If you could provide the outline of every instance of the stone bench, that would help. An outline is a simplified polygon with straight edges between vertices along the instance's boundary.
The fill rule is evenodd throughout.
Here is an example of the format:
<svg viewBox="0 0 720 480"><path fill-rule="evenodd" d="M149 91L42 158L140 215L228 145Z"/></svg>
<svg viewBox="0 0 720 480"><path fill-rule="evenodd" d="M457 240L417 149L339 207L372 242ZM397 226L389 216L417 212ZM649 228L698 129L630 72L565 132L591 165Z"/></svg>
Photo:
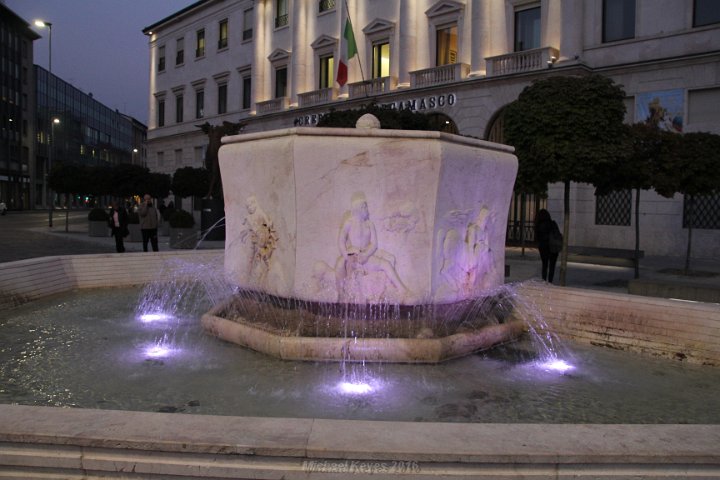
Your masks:
<svg viewBox="0 0 720 480"><path fill-rule="evenodd" d="M639 260L644 257L644 251L641 250L637 252L633 249L625 249L598 247L574 246L567 246L568 262L627 267L634 267L639 264Z"/></svg>

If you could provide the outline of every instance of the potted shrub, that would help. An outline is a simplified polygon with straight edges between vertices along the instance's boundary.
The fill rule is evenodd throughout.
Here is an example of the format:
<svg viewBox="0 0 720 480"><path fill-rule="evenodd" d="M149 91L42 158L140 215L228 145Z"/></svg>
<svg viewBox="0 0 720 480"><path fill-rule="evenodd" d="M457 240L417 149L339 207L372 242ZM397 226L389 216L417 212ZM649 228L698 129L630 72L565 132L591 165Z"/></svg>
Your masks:
<svg viewBox="0 0 720 480"><path fill-rule="evenodd" d="M109 215L104 209L97 207L90 210L88 215L89 225L88 231L90 236L97 237L106 237L110 235L110 230L108 222L109 220Z"/></svg>
<svg viewBox="0 0 720 480"><path fill-rule="evenodd" d="M185 248L190 249L195 247L197 242L197 236L194 228L195 222L193 215L191 213L181 209L177 209L169 216L170 232L169 244L171 248Z"/></svg>
<svg viewBox="0 0 720 480"><path fill-rule="evenodd" d="M140 229L139 220L139 216L137 212L130 210L128 213L128 218L129 242L142 242L142 234Z"/></svg>

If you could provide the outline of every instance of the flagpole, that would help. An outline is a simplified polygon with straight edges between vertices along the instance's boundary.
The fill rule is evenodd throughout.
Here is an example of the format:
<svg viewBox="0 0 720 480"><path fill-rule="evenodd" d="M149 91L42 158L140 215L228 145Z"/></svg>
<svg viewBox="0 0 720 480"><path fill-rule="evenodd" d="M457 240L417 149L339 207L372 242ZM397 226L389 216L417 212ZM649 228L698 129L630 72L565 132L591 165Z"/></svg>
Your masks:
<svg viewBox="0 0 720 480"><path fill-rule="evenodd" d="M348 21L350 23L351 29L353 32L353 38L354 36L354 29L352 25L353 25L350 14L350 11L347 0L344 0ZM358 57L358 62L361 75L361 79L363 82L365 81L364 76L362 65L361 56L358 50L357 59Z"/></svg>

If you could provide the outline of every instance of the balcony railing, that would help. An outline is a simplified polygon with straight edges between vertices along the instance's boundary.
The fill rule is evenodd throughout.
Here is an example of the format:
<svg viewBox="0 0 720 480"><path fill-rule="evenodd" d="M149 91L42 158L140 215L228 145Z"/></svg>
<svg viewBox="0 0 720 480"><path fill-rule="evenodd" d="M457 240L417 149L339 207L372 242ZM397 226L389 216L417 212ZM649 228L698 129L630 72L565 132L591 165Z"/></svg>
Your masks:
<svg viewBox="0 0 720 480"><path fill-rule="evenodd" d="M257 114L261 115L271 113L280 112L286 109L289 105L289 101L288 97L281 97L274 99L256 103L257 110Z"/></svg>
<svg viewBox="0 0 720 480"><path fill-rule="evenodd" d="M278 28L286 26L289 22L289 18L288 14L283 14L275 17L275 28Z"/></svg>
<svg viewBox="0 0 720 480"><path fill-rule="evenodd" d="M306 107L331 102L337 99L337 89L333 87L334 88L326 88L298 94L298 103L300 107Z"/></svg>
<svg viewBox="0 0 720 480"><path fill-rule="evenodd" d="M396 89L398 81L396 77L389 76L353 83L348 85L349 98L358 98L382 94Z"/></svg>
<svg viewBox="0 0 720 480"><path fill-rule="evenodd" d="M486 58L487 64L487 77L520 73L545 69L552 65L558 59L559 53L557 49L550 47L540 48L507 54Z"/></svg>
<svg viewBox="0 0 720 480"><path fill-rule="evenodd" d="M467 77L470 71L470 65L462 63L456 63L410 72L411 78L411 87L416 88L432 86L455 82L463 79Z"/></svg>
<svg viewBox="0 0 720 480"><path fill-rule="evenodd" d="M319 0L319 12L323 12L335 9L335 0Z"/></svg>

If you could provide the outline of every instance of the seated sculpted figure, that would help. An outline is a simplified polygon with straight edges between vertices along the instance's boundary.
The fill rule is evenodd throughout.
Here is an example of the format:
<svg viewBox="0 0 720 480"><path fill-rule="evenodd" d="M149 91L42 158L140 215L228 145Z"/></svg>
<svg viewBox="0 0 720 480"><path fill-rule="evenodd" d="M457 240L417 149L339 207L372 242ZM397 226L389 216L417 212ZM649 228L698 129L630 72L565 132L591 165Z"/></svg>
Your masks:
<svg viewBox="0 0 720 480"><path fill-rule="evenodd" d="M363 194L354 194L352 200L350 214L341 227L338 239L338 246L341 253L336 265L335 271L339 300L345 300L349 297L353 297L355 292L348 292L348 280L357 275L365 275L371 272L383 272L392 285L404 295L409 292L401 280L394 267L395 258L388 253L378 249L377 235L374 223L370 219L366 200Z"/></svg>

